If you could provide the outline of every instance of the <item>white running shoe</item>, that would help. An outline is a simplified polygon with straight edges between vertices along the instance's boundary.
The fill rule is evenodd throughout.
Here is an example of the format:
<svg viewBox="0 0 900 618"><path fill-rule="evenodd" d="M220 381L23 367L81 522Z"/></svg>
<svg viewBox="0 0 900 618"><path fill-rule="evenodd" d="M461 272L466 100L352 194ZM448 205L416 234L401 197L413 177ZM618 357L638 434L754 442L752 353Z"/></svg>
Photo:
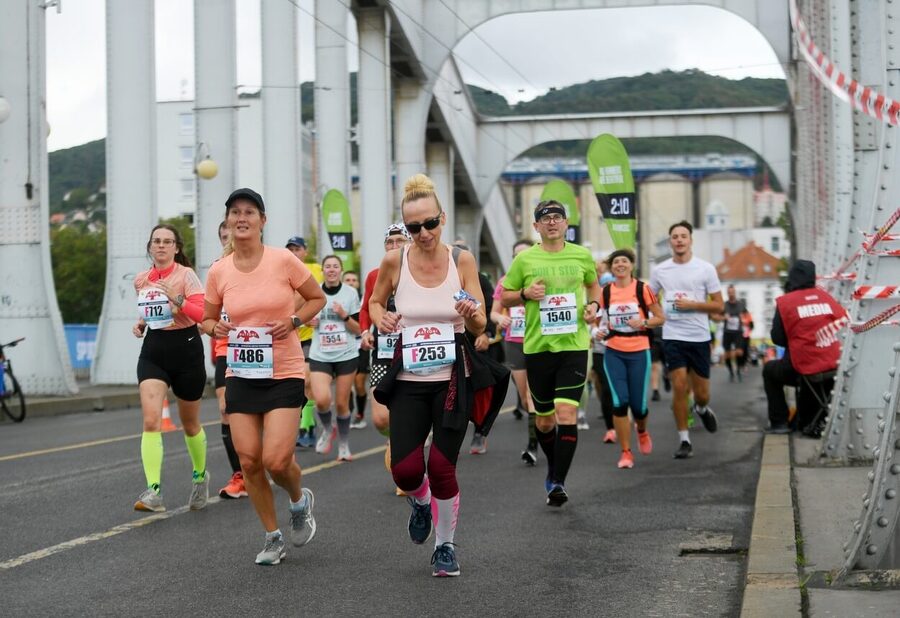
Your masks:
<svg viewBox="0 0 900 618"><path fill-rule="evenodd" d="M317 441L315 451L320 454L327 454L331 452L336 435L336 427L332 424L331 430L327 431L323 430Z"/></svg>
<svg viewBox="0 0 900 618"><path fill-rule="evenodd" d="M338 452L337 461L344 461L348 462L352 461L352 454L350 449L349 444L339 442L338 448Z"/></svg>

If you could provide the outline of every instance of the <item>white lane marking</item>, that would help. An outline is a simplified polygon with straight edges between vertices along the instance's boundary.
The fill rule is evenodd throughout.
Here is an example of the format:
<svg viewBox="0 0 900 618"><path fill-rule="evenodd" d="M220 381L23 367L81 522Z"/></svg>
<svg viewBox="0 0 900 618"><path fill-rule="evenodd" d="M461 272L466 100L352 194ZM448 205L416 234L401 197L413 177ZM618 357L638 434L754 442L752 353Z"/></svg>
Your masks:
<svg viewBox="0 0 900 618"><path fill-rule="evenodd" d="M129 522L115 526L105 531L86 535L4 561L0 563L0 570L9 570L62 552L116 536L147 525L183 514L189 511L186 505L167 512L154 514ZM350 462L327 461L302 471L304 476L349 463ZM387 447L383 445L354 454L354 459L359 460L383 452ZM209 498L208 506L224 501L217 496Z"/></svg>

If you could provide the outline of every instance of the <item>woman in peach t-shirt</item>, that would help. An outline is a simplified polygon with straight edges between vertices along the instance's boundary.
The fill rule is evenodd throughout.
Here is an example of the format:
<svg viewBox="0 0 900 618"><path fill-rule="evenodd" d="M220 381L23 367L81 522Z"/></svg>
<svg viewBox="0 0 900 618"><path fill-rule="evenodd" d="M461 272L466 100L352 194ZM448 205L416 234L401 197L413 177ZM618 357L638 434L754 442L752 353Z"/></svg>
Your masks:
<svg viewBox="0 0 900 618"><path fill-rule="evenodd" d="M607 375L613 403L613 422L622 452L618 468L633 468L634 461L630 445L630 423L627 412L630 407L637 428L639 448L642 454L649 455L652 450L652 442L647 427L647 382L650 370L649 331L663 324L665 320L663 312L649 286L633 278L635 255L631 249L617 249L606 259L610 270L615 277L614 281L604 286L601 297L601 307L606 317L609 330L606 340L603 369Z"/></svg>
<svg viewBox="0 0 900 618"><path fill-rule="evenodd" d="M313 493L301 486L301 471L294 454L304 389L304 357L294 331L297 326L308 321L321 310L325 302L324 294L306 267L287 250L262 245L262 234L266 219L264 202L258 193L247 188L234 191L226 202L226 221L232 237L234 252L211 265L207 280L203 329L209 336L228 338L225 402L234 445L240 459L246 489L266 532L265 547L256 557L256 564L277 565L285 555L285 543L277 522L273 496L265 472L290 495L291 542L298 547L312 540L316 530L313 514ZM294 314L296 292L306 300L298 314ZM222 305L227 306L228 320L221 319Z"/></svg>
<svg viewBox="0 0 900 618"><path fill-rule="evenodd" d="M147 253L152 259L151 267L135 276L134 282L139 318L132 330L133 335L143 340L137 367L143 422L141 456L147 486L134 504L135 510L161 512L166 510L161 491L161 477L163 458L163 444L161 430L163 406L170 387L175 395L186 443L193 467L193 481L189 504L191 510L200 510L207 505L209 478L206 468L207 439L199 420L200 404L206 381L203 346L196 326L203 313L203 288L184 251L184 244L178 230L171 225L161 224L152 228L147 245Z"/></svg>

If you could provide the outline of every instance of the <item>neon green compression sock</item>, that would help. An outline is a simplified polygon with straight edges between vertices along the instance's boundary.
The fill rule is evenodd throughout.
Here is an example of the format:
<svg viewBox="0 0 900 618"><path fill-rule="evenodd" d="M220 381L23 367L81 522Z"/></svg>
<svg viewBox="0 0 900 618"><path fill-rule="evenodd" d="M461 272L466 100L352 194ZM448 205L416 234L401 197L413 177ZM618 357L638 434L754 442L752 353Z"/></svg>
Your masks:
<svg viewBox="0 0 900 618"><path fill-rule="evenodd" d="M193 478L194 482L199 482L203 481L206 470L207 446L207 438L204 430L201 426L199 433L193 436L184 435L185 442L193 465Z"/></svg>
<svg viewBox="0 0 900 618"><path fill-rule="evenodd" d="M143 432L141 442L141 455L147 486L159 493L161 482L161 472L163 457L163 444L161 432Z"/></svg>
<svg viewBox="0 0 900 618"><path fill-rule="evenodd" d="M311 399L307 401L302 410L300 425L301 429L307 430L315 426L316 423L315 418L315 401Z"/></svg>

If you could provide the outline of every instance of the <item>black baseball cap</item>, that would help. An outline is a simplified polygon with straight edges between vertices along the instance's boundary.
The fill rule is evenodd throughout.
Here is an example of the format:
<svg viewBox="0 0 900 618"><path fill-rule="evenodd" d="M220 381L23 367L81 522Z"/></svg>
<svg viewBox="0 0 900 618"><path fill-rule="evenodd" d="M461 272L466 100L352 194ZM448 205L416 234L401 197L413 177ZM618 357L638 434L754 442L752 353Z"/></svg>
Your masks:
<svg viewBox="0 0 900 618"><path fill-rule="evenodd" d="M227 199L225 203L226 209L230 207L235 200L240 199L246 199L254 203L258 208L261 213L265 213L265 207L263 199L257 192L249 188L240 188L233 191Z"/></svg>
<svg viewBox="0 0 900 618"><path fill-rule="evenodd" d="M289 238L285 246L287 249L291 246L296 246L304 248L308 248L306 242L304 238L299 236L294 236Z"/></svg>

